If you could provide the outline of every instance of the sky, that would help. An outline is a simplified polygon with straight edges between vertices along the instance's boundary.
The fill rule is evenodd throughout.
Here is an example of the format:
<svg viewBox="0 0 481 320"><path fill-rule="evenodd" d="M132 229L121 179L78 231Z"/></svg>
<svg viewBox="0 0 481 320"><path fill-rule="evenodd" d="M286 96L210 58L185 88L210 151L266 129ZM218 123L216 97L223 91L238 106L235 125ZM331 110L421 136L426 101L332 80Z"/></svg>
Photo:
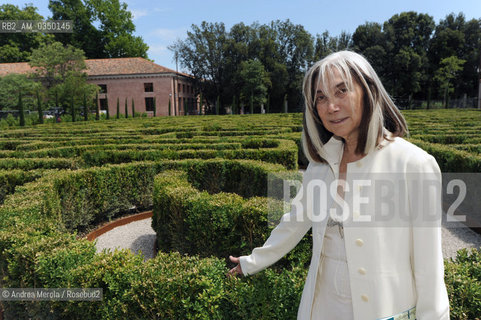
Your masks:
<svg viewBox="0 0 481 320"><path fill-rule="evenodd" d="M200 25L202 21L213 22L224 22L227 32L234 25L241 22L247 25L257 22L261 24L267 24L274 20L284 20L289 19L292 23L303 25L308 32L312 35L320 34L327 30L331 36L337 36L343 31L353 33L359 25L369 22L383 23L396 14L407 11L414 11L420 13L426 13L433 17L436 24L450 13L464 13L467 20L481 18L481 0L353 0L317 0L182 0L119 0L127 4L134 17L133 21L136 27L135 35L142 37L145 43L149 46L148 57L158 64L175 70L176 66L173 54L167 47L179 39L183 40L193 24ZM38 12L45 18L51 17L51 13L48 8L48 0L0 0L0 4L7 3L13 4L23 8L26 3L31 3L38 8ZM186 71L179 64L178 71Z"/></svg>

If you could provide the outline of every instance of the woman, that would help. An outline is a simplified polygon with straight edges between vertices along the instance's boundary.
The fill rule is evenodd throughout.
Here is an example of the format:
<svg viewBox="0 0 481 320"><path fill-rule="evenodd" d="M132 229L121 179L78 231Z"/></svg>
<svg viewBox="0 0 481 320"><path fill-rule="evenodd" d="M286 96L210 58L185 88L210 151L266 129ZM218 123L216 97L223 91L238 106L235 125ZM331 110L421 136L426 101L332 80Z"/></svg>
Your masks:
<svg viewBox="0 0 481 320"><path fill-rule="evenodd" d="M347 51L342 51L330 55L315 64L306 74L303 84L305 107L302 139L304 151L309 161L299 193L293 200L291 212L285 214L262 247L255 248L249 256L230 257L231 261L238 264L228 274L250 275L258 272L273 264L294 248L312 226L313 253L298 312L298 319L347 320L403 319L434 320L449 319L449 303L445 286L440 227L441 213L440 171L435 159L424 151L401 138L407 133L406 122L390 98L370 64L361 55Z"/></svg>

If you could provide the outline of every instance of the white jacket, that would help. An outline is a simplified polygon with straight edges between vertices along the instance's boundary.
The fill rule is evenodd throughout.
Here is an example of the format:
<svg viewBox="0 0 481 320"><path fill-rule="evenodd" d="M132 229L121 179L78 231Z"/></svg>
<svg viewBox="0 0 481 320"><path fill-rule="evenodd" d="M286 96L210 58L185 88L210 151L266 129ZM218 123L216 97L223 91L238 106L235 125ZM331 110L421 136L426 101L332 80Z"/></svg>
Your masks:
<svg viewBox="0 0 481 320"><path fill-rule="evenodd" d="M444 281L444 270L441 241L441 178L439 168L434 158L421 149L401 138L395 138L392 142L384 140L378 148L358 161L348 164L346 177L350 190L346 193L345 200L349 207L350 219L344 221L344 239L349 271L354 320L374 320L398 314L416 306L416 320L449 320L449 302ZM291 211L283 215L281 221L262 247L255 248L250 255L240 257L240 265L245 275L255 274L273 264L294 248L312 226L313 253L298 312L298 320L310 320L316 280L327 219L327 210L334 200L320 197L319 186L329 186L338 176L340 160L342 156L343 142L336 137L332 137L325 146L328 155L326 163L310 163L304 175L301 189L291 204ZM383 194L391 192L395 189L394 201L377 199ZM418 183L427 179L436 188L429 188ZM386 189L373 188L383 178ZM361 180L360 187L352 180ZM384 214L387 218L382 220Z"/></svg>

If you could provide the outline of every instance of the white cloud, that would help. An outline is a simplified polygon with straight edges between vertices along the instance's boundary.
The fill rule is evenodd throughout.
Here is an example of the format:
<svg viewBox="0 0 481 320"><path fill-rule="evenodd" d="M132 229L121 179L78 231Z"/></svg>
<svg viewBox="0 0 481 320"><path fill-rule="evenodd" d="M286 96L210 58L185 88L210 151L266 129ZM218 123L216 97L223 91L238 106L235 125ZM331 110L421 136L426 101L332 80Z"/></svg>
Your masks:
<svg viewBox="0 0 481 320"><path fill-rule="evenodd" d="M187 28L183 27L175 29L159 28L152 31L150 35L153 36L157 37L165 41L172 41L176 40L180 38L186 38Z"/></svg>
<svg viewBox="0 0 481 320"><path fill-rule="evenodd" d="M146 16L148 15L148 11L147 10L139 9L131 9L130 12L131 12L133 16L133 20L135 20L144 16Z"/></svg>
<svg viewBox="0 0 481 320"><path fill-rule="evenodd" d="M150 46L149 47L149 51L148 49L149 54L162 55L168 53L169 51L167 47L168 46L162 45L152 45Z"/></svg>

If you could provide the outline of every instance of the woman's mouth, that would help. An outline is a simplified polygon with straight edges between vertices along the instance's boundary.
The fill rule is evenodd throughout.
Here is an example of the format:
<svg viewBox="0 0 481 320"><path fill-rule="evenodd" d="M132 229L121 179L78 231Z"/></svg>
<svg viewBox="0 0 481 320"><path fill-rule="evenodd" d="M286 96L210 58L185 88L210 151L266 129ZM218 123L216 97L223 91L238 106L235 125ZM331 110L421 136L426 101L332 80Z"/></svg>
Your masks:
<svg viewBox="0 0 481 320"><path fill-rule="evenodd" d="M329 121L333 124L339 124L344 122L347 118L346 116L345 118L343 118L335 120L331 120Z"/></svg>

